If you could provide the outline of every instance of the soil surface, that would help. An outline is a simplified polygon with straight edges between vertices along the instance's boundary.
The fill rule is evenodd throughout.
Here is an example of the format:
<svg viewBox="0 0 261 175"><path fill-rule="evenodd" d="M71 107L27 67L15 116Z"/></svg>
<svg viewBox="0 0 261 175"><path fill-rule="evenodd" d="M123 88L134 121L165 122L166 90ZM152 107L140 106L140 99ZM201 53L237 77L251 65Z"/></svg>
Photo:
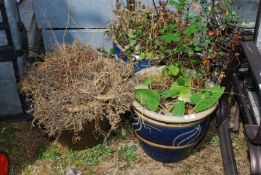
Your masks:
<svg viewBox="0 0 261 175"><path fill-rule="evenodd" d="M104 174L109 175L151 175L190 174L224 174L219 144L219 140L214 127L210 126L207 135L189 157L182 161L175 163L166 164L152 160L142 150L139 145L137 140L133 135L129 128L123 129L110 139L110 143L105 146L99 145L91 149L87 149L82 151L73 151L53 140L47 138L42 131L31 127L31 121L21 122L1 122L0 127L0 150L8 151L11 161L11 175L42 175L65 174L72 170L76 172L81 172L81 175L95 174L100 175ZM232 134L233 145L236 157L239 174L245 175L249 174L249 163L247 155L247 148L242 131Z"/></svg>

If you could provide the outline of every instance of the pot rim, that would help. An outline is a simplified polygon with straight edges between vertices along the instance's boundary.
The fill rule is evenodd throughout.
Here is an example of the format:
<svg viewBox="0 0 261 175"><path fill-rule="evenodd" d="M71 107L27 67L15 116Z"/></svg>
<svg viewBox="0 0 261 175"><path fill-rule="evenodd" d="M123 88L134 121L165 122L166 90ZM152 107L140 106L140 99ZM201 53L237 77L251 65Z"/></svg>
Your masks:
<svg viewBox="0 0 261 175"><path fill-rule="evenodd" d="M189 123L201 120L207 117L212 113L214 112L217 107L218 103L214 105L208 109L200 112L199 113L189 114L182 116L177 116L166 114L162 114L155 112L149 110L142 106L138 101L134 100L132 105L135 109L136 110L141 113L143 117L147 117L153 120L160 121L158 122L173 123ZM156 75L166 66L162 66L158 67L155 66L148 68L140 71L135 74L137 76L151 76Z"/></svg>

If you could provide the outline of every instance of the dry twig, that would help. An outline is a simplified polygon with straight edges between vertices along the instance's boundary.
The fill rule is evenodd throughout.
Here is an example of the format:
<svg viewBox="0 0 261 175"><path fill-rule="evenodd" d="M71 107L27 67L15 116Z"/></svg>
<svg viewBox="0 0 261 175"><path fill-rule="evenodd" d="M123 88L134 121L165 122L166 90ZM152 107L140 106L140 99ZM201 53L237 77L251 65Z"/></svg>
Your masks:
<svg viewBox="0 0 261 175"><path fill-rule="evenodd" d="M34 122L41 126L44 126L49 135L54 136L58 134L63 130L72 129L76 135L93 120L97 123L105 118L109 120L112 130L116 128L121 119L122 115L129 109L133 100L132 89L134 82L132 78L133 74L132 66L128 64L104 58L96 54L92 49L87 46L82 46L77 43L70 45L63 45L53 52L47 55L44 62L34 65L23 77L20 86L21 92L32 100L33 106Z"/></svg>

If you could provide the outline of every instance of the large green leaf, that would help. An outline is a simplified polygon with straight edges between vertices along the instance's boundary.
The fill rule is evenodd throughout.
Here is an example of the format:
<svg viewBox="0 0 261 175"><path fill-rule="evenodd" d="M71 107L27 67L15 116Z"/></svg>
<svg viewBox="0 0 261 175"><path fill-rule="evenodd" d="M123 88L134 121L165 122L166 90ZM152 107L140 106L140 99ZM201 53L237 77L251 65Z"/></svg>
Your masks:
<svg viewBox="0 0 261 175"><path fill-rule="evenodd" d="M162 70L162 75L164 76L168 76L169 73L168 68L166 65Z"/></svg>
<svg viewBox="0 0 261 175"><path fill-rule="evenodd" d="M196 93L192 95L190 99L192 104L195 104L195 111L198 112L205 110L213 106L217 102L224 92L225 88L223 87L217 86L213 86L215 87L211 87L204 90Z"/></svg>
<svg viewBox="0 0 261 175"><path fill-rule="evenodd" d="M189 86L190 85L190 81L192 81L188 78L183 76L181 76L176 80L176 84L180 86Z"/></svg>
<svg viewBox="0 0 261 175"><path fill-rule="evenodd" d="M169 66L168 67L169 75L173 76L177 76L179 74L180 70L177 66L171 65Z"/></svg>
<svg viewBox="0 0 261 175"><path fill-rule="evenodd" d="M161 98L165 100L165 99L169 98L173 98L177 97L178 93L179 92L174 89L168 89L163 91L160 93L160 96L163 97Z"/></svg>
<svg viewBox="0 0 261 175"><path fill-rule="evenodd" d="M192 91L190 86L189 88L190 83L190 79L187 78L183 76L182 76L178 78L173 84L171 88L174 91L178 92L178 99L181 101L190 102L190 98Z"/></svg>
<svg viewBox="0 0 261 175"><path fill-rule="evenodd" d="M185 28L183 33L186 35L189 35L194 34L200 31L201 29L201 22L200 18L197 18L187 26Z"/></svg>
<svg viewBox="0 0 261 175"><path fill-rule="evenodd" d="M180 33L179 32L173 33L169 33L171 32L167 33L161 36L160 39L165 42L167 43L176 42L180 41Z"/></svg>
<svg viewBox="0 0 261 175"><path fill-rule="evenodd" d="M181 10L185 8L187 3L187 0L169 0L169 4L172 5L173 5L179 10Z"/></svg>
<svg viewBox="0 0 261 175"><path fill-rule="evenodd" d="M162 70L162 75L164 76L168 75L169 76L174 76L174 77L178 75L180 72L180 70L178 66L174 65L167 65L169 66L165 66Z"/></svg>
<svg viewBox="0 0 261 175"><path fill-rule="evenodd" d="M145 79L143 83L149 85L152 83L154 83L152 82L156 79L152 77Z"/></svg>
<svg viewBox="0 0 261 175"><path fill-rule="evenodd" d="M183 116L185 112L185 102L181 101L176 102L173 106L173 107L172 111L171 111L173 115L178 116Z"/></svg>
<svg viewBox="0 0 261 175"><path fill-rule="evenodd" d="M145 89L136 89L135 91L134 89L134 94L136 98L143 106L152 111L156 112L158 108L160 101L160 96L158 92L153 90Z"/></svg>
<svg viewBox="0 0 261 175"><path fill-rule="evenodd" d="M177 91L179 94L179 96L185 95L188 96L186 95L191 95L192 91L191 93L191 88L185 84L187 83L185 82L182 83L186 83L182 85L180 84L176 81L177 82L174 82L171 88L172 89L175 91Z"/></svg>
<svg viewBox="0 0 261 175"><path fill-rule="evenodd" d="M175 31L177 28L176 24L172 23L168 24L168 30L171 31Z"/></svg>
<svg viewBox="0 0 261 175"><path fill-rule="evenodd" d="M127 36L131 39L135 38L134 31L135 30L129 29L128 30Z"/></svg>

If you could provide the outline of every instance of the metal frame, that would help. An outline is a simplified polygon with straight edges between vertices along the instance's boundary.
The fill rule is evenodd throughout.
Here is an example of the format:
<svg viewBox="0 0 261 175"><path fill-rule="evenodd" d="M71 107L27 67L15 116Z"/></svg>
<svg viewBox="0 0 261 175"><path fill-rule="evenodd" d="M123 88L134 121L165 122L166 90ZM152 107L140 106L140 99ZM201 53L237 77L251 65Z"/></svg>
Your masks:
<svg viewBox="0 0 261 175"><path fill-rule="evenodd" d="M229 113L231 105L229 102L229 94L225 93L221 98L219 102L219 106L216 112L216 124L219 137L221 153L223 162L224 172L225 175L237 175L238 173L235 157L232 144L231 134L229 124ZM228 70L227 68L226 76L222 83L222 86L225 86L225 91L227 92L231 92L233 86L232 81L232 76L228 76L233 74L233 72L237 71L237 64L238 63L234 62L230 64Z"/></svg>
<svg viewBox="0 0 261 175"><path fill-rule="evenodd" d="M16 81L19 81L21 72L21 70L19 70L19 61L23 60L23 56L24 58L26 56L25 51L28 47L28 43L27 36L21 36L24 35L24 27L22 21L21 23L18 7L15 0L0 0L0 10L2 18L2 22L0 22L0 30L6 31L5 32L7 40L7 45L3 46L0 46L0 62L12 62L16 79ZM31 116L28 116L25 111L26 111L26 106L27 105L22 102L21 101L21 105L23 112L23 113L12 116L8 115L9 116L1 116L1 120L25 119L31 119ZM20 100L25 98L18 93L19 95ZM24 39L26 40L22 40L22 38Z"/></svg>
<svg viewBox="0 0 261 175"><path fill-rule="evenodd" d="M230 66L234 71L225 73L227 76L223 84L226 85L226 91L231 92L232 88L235 92L234 99L238 102L240 113L241 120L243 124L244 128L244 133L248 148L250 164L250 173L254 175L261 174L261 121L259 118L259 123L256 115L253 109L254 107L248 94L250 91L256 93L256 98L254 99L256 106L261 106L261 84L261 55L257 47L258 38L260 34L261 6L261 1L259 1L259 6L256 21L254 36L253 41L245 41L241 43L242 53L242 57L239 64ZM217 123L217 127L219 135L220 140L220 144L223 161L224 171L226 175L234 175L238 174L237 167L234 154L230 135L230 131L228 123L228 112L230 108L228 101L228 95L224 95L220 101L220 106L216 113ZM261 113L260 109L256 108L257 111L260 115Z"/></svg>
<svg viewBox="0 0 261 175"><path fill-rule="evenodd" d="M253 111L252 111L249 103L249 99L247 97L247 93L249 90L253 91L257 93L257 97L256 101L260 102L261 100L261 56L257 47L256 43L252 41L247 41L241 43L243 51L243 55L244 55L249 65L249 68L247 76L244 76L239 73L233 75L233 82L235 85L236 93L241 94L236 96L237 101L239 102L239 106L242 118L244 128L244 132L248 147L249 152L250 166L251 174L261 174L261 123L258 123ZM257 104L260 105L260 103Z"/></svg>
<svg viewBox="0 0 261 175"><path fill-rule="evenodd" d="M1 59L1 61L11 61L6 59L7 58L14 58L14 53L13 42L8 20L7 13L4 0L0 0L0 10L2 18L3 21L0 24L0 30L4 30L6 34L7 42L8 40L8 45L0 47L0 56L4 58L5 59Z"/></svg>

